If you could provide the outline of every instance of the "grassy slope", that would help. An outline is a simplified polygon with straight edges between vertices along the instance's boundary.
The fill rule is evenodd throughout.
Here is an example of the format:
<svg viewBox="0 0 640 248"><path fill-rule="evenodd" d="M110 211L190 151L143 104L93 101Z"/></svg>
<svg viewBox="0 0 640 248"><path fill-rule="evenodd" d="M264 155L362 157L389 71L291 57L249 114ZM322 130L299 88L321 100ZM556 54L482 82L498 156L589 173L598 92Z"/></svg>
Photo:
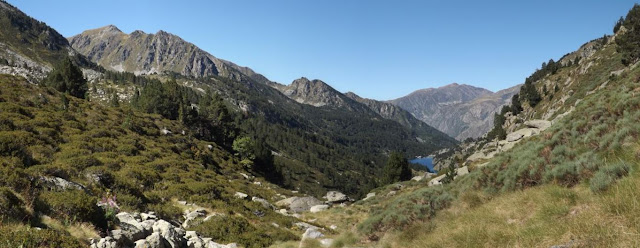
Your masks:
<svg viewBox="0 0 640 248"><path fill-rule="evenodd" d="M115 193L122 209L126 211L155 211L165 218L181 221L182 209L176 206L175 200L185 200L218 212L246 219L255 227L255 232L270 232L294 240L297 235L291 235L293 219L263 208L259 203L237 199L233 196L237 191L275 201L276 194L288 192L261 179L247 180L238 172L247 173L235 157L214 143L201 141L179 132L186 129L177 122L164 119L157 115L148 115L121 108L112 108L68 96L69 104L65 107L60 93L30 84L21 78L0 74L0 165L0 189L8 189L20 199L20 203L10 202L0 196L0 234L12 236L4 232L10 230L24 230L29 224L63 232L53 233L52 237L68 232L80 238L96 235L77 230L84 225L97 226L99 221L81 216L81 210L69 212L59 211L54 207L78 199L87 199L94 202L109 192ZM88 192L73 192L69 200L64 193L50 192L35 186L34 179L41 175L61 177L87 186ZM112 179L104 184L91 182L85 174L99 172ZM17 219L9 213L17 212L27 212L26 217ZM161 127L174 131L173 135L160 135ZM266 213L265 217L258 217L253 214L257 209ZM40 235L27 228L27 235ZM273 228L270 223L278 223L282 228ZM8 225L24 226L19 228L4 228ZM10 210L25 205L25 210ZM52 219L43 218L42 213L47 213ZM256 185L252 181L262 181L262 186Z"/></svg>
<svg viewBox="0 0 640 248"><path fill-rule="evenodd" d="M344 210L335 210L361 224L346 226L344 230L359 231L359 246L392 247L548 247L553 245L570 244L580 247L637 247L640 233L640 218L638 193L640 188L640 173L638 169L640 126L637 122L640 117L640 86L638 82L640 68L631 65L620 76L610 76L610 72L625 68L620 62L620 56L615 51L615 45L611 42L593 56L574 66L561 69L557 74L543 78L562 87L556 96L573 92L562 109L567 110L580 99L574 111L542 134L519 143L511 150L497 156L485 167L476 169L463 178L443 187L426 187L426 183L406 183L407 187L393 196L385 196L393 189L389 187L380 189L376 198ZM536 108L538 115L552 104L549 97ZM327 226L336 220L330 217L318 219ZM450 201L433 200L444 195L450 196ZM380 241L370 242L372 235L380 237ZM569 85L563 85L570 76L574 82ZM593 91L605 82L609 82L603 88ZM429 207L435 203L443 203L444 206ZM616 181L618 177L627 173L626 177ZM364 217L362 211L368 212Z"/></svg>

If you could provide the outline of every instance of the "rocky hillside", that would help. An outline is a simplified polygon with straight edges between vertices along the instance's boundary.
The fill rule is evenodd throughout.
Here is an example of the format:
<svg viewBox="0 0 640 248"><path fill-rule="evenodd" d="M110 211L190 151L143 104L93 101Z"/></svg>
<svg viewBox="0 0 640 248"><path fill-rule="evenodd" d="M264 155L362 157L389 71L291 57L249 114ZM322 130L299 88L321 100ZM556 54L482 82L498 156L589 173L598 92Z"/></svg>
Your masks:
<svg viewBox="0 0 640 248"><path fill-rule="evenodd" d="M515 87L494 93L488 90L468 85L454 83L443 87L418 90L406 96L396 99L387 101L410 112L417 118L454 138L461 140L468 138L475 138L483 135L490 130L493 120L493 113L498 112L503 105L508 103L512 95L517 93L519 87Z"/></svg>
<svg viewBox="0 0 640 248"><path fill-rule="evenodd" d="M219 59L204 51L193 44L185 41L177 36L161 30L154 34L148 34L138 30L126 35L112 24L104 27L87 31L69 38L69 43L72 47L92 61L110 70L121 72L132 72L138 75L145 75L172 72L194 77L219 76L237 80L248 77L259 82L266 83L267 79L248 68L239 66L231 62Z"/></svg>
<svg viewBox="0 0 640 248"><path fill-rule="evenodd" d="M93 61L107 68L124 71L120 76L108 73L96 83L96 92L115 92L122 101L130 101L136 89L144 87L133 75L158 74L146 76L166 80L174 77L179 84L192 88L201 94L215 93L223 97L236 111L238 125L246 135L264 140L277 156L275 162L278 166L282 185L313 194L322 194L329 189L337 189L351 195L364 193L366 187L374 187L378 184L376 176L390 151L401 150L408 156L424 155L456 143L453 139L427 125L406 126L384 118L364 105L345 96L319 80L300 79L288 86L277 85L249 69L216 58L174 35L162 31L155 34L145 34L139 31L127 35L112 26L102 27L70 38L72 45ZM193 61L202 66L190 67ZM131 77L123 77L127 73L132 73ZM189 68L200 68L196 72ZM166 75L167 69L172 75ZM106 100L112 98L99 97Z"/></svg>
<svg viewBox="0 0 640 248"><path fill-rule="evenodd" d="M79 54L73 49L65 38L55 30L43 23L28 16L18 9L3 1L0 1L0 32L0 73L13 74L21 75L31 81L34 82L44 77L48 71L52 68L53 64L70 55L80 65L84 67L98 69L95 65Z"/></svg>

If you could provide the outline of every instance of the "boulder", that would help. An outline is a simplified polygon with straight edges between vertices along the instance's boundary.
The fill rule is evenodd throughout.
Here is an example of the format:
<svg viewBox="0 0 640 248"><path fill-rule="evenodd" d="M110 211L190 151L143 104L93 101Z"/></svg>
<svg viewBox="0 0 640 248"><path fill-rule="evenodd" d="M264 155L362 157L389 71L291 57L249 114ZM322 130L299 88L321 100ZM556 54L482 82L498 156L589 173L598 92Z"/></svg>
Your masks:
<svg viewBox="0 0 640 248"><path fill-rule="evenodd" d="M167 241L171 248L180 247L186 247L186 240L184 239L185 231L184 229L176 227L164 220L160 220L155 222L153 226L153 232L158 234Z"/></svg>
<svg viewBox="0 0 640 248"><path fill-rule="evenodd" d="M536 128L542 130L544 130L550 127L551 126L551 122L546 120L539 120L535 119L537 120L529 120L524 122L524 125L531 128Z"/></svg>
<svg viewBox="0 0 640 248"><path fill-rule="evenodd" d="M265 199L257 197L252 197L252 201L255 202L261 203L261 204L264 208L271 209L276 209L275 206L274 206Z"/></svg>
<svg viewBox="0 0 640 248"><path fill-rule="evenodd" d="M329 205L324 204L322 205L316 205L311 207L310 210L311 213L315 213L323 211L328 209L329 207Z"/></svg>
<svg viewBox="0 0 640 248"><path fill-rule="evenodd" d="M113 237L108 236L103 238L102 238L96 242L95 240L91 240L91 244L90 247L93 248L117 248L117 241L112 238Z"/></svg>
<svg viewBox="0 0 640 248"><path fill-rule="evenodd" d="M288 208L294 200L295 200L301 197L290 197L279 201L274 204L279 207Z"/></svg>
<svg viewBox="0 0 640 248"><path fill-rule="evenodd" d="M441 182L441 181L446 175L442 174L444 175L441 175L430 180L428 184L428 186L434 186L443 184Z"/></svg>
<svg viewBox="0 0 640 248"><path fill-rule="evenodd" d="M302 240L307 239L316 239L324 237L324 233L323 235L317 228L310 228L306 230L302 237Z"/></svg>
<svg viewBox="0 0 640 248"><path fill-rule="evenodd" d="M300 197L294 200L289 207L290 210L296 213L298 213L310 210L311 207L317 205L323 204L323 202L314 197L308 196L306 197Z"/></svg>
<svg viewBox="0 0 640 248"><path fill-rule="evenodd" d="M158 233L153 233L147 237L146 236L145 242L150 245L146 247L152 248L150 247L157 248L166 248L173 247Z"/></svg>
<svg viewBox="0 0 640 248"><path fill-rule="evenodd" d="M307 223L305 222L298 222L293 224L295 225L295 226L301 229L306 231L308 229L318 229L318 227Z"/></svg>
<svg viewBox="0 0 640 248"><path fill-rule="evenodd" d="M535 128L525 128L518 130L507 135L507 136L506 140L509 142L513 142L519 140L523 138L529 137L538 133L539 131L539 129Z"/></svg>
<svg viewBox="0 0 640 248"><path fill-rule="evenodd" d="M83 185L63 179L64 178L56 177L43 176L39 177L39 186L43 187L47 189L56 191L75 190L81 190L86 191L86 189Z"/></svg>
<svg viewBox="0 0 640 248"><path fill-rule="evenodd" d="M336 191L328 191L326 195L327 201L330 203L339 203L344 202L348 200L348 197L344 194L340 192Z"/></svg>
<svg viewBox="0 0 640 248"><path fill-rule="evenodd" d="M143 239L150 234L151 234L151 230L147 224L144 224L136 219L132 214L125 212L121 212L115 215L116 221L121 228L112 232L114 238L118 240L122 240L126 243L131 243L138 240Z"/></svg>
<svg viewBox="0 0 640 248"><path fill-rule="evenodd" d="M236 192L234 195L234 197L241 199L244 199L248 197L248 195L244 193L240 192Z"/></svg>

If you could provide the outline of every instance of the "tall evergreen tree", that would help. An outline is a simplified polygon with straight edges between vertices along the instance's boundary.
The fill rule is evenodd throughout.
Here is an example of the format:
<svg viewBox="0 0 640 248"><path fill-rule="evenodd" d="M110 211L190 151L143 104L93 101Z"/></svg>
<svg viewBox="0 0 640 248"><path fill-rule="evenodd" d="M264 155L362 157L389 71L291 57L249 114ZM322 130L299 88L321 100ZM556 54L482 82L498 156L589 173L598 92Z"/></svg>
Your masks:
<svg viewBox="0 0 640 248"><path fill-rule="evenodd" d="M388 184L400 181L410 180L412 175L411 171L409 167L409 163L402 153L393 151L391 154L387 162L387 163L383 169L383 183Z"/></svg>
<svg viewBox="0 0 640 248"><path fill-rule="evenodd" d="M45 85L56 89L61 92L67 93L73 96L80 98L85 98L85 95L88 90L88 86L86 81L80 68L75 65L74 64L71 59L67 57L54 67L47 77L44 81Z"/></svg>

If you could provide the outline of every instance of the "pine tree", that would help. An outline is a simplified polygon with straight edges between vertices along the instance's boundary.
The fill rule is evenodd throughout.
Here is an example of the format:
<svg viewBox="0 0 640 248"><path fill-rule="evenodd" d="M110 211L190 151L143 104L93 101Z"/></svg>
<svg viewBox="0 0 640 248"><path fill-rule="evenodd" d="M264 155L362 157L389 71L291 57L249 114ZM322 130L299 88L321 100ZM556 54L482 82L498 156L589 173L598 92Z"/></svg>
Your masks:
<svg viewBox="0 0 640 248"><path fill-rule="evenodd" d="M392 152L387 162L387 163L383 169L383 183L388 184L400 181L410 180L412 175L408 162L405 158L403 154L399 152Z"/></svg>
<svg viewBox="0 0 640 248"><path fill-rule="evenodd" d="M69 57L63 59L61 63L57 64L44 81L46 86L51 87L61 92L67 93L73 96L80 98L85 98L85 95L88 89L88 86L86 81L81 70L75 65L73 63Z"/></svg>

